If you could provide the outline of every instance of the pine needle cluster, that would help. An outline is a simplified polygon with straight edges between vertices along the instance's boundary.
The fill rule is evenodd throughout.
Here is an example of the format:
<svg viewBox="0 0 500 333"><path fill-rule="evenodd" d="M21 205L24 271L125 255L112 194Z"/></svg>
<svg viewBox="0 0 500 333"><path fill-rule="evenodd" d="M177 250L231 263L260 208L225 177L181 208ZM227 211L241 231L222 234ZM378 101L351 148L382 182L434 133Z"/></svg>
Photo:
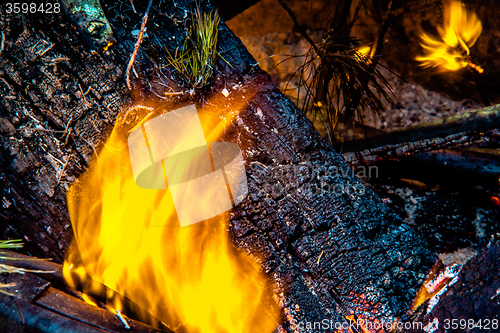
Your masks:
<svg viewBox="0 0 500 333"><path fill-rule="evenodd" d="M340 119L346 126L358 118L361 123L363 114L368 109L375 113L384 109L382 97L391 102L392 87L385 77L372 64L372 59L353 48L343 45L333 45L332 39L326 39L323 43L317 44L316 51L313 46L304 57L305 61L296 72L299 76L298 86L306 89L302 97L298 89L297 101L302 100L303 104L302 111L314 119L320 119L324 124L333 143L333 133Z"/></svg>

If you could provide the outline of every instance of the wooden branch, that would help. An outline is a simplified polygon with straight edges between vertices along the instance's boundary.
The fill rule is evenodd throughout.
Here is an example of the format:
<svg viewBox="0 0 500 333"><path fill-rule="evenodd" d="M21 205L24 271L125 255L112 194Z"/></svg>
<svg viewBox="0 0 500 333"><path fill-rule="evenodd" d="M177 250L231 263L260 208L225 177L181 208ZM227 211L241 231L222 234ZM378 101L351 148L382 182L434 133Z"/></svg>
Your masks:
<svg viewBox="0 0 500 333"><path fill-rule="evenodd" d="M300 32L303 37L307 40L318 56L322 56L323 54L319 49L316 44L311 38L304 30L299 24L295 15L288 5L286 4L284 0L278 0L282 7L286 10L293 22L298 31Z"/></svg>
<svg viewBox="0 0 500 333"><path fill-rule="evenodd" d="M146 24L148 19L150 9L152 4L152 0L149 0L144 16L143 15L140 31L132 54L126 70L126 80L127 86L129 90L133 90L132 89L130 82L130 71L134 63L136 56L144 35L145 31ZM135 7L134 10L135 12Z"/></svg>
<svg viewBox="0 0 500 333"><path fill-rule="evenodd" d="M497 105L479 110L473 111L411 127L407 129L401 129L363 139L354 140L343 144L343 152L360 152L365 150L374 152L391 150L399 147L398 145L406 143L413 143L416 147L418 142L437 140L442 142L444 138L454 140L466 134L475 134L492 130L500 127L500 105Z"/></svg>

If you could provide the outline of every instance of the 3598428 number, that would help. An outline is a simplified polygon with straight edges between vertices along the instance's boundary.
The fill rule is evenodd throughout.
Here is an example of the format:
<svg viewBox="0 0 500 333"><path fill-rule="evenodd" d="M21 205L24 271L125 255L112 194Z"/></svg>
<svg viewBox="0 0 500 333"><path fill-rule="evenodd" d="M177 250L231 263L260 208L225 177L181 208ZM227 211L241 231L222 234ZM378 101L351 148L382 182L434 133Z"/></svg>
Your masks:
<svg viewBox="0 0 500 333"><path fill-rule="evenodd" d="M11 13L17 14L19 13L28 14L43 13L45 14L60 13L61 8L59 3L19 3L13 2L15 3L7 3L6 6L7 6L6 13L10 14Z"/></svg>
<svg viewBox="0 0 500 333"><path fill-rule="evenodd" d="M444 329L461 329L461 330L478 328L484 330L494 330L494 332L497 332L499 327L499 319L482 319L477 320L471 319L444 319Z"/></svg>

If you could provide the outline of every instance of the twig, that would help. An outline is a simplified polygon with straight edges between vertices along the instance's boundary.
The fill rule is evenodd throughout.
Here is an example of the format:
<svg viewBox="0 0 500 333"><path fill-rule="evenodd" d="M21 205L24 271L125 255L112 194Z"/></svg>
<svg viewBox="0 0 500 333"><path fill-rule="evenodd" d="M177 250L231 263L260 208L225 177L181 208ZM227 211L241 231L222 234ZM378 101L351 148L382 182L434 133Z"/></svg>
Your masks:
<svg viewBox="0 0 500 333"><path fill-rule="evenodd" d="M89 93L92 88L92 86L90 85L87 90L87 91L83 93L83 96L85 96Z"/></svg>
<svg viewBox="0 0 500 333"><path fill-rule="evenodd" d="M6 84L10 91L11 89L12 91L12 88L8 82L2 77L0 77L0 80L4 83Z"/></svg>
<svg viewBox="0 0 500 333"><path fill-rule="evenodd" d="M64 173L67 166L72 155L70 155L67 160L64 164L62 169L58 177L57 184L58 186L60 183L60 181L62 177L63 173Z"/></svg>
<svg viewBox="0 0 500 333"><path fill-rule="evenodd" d="M371 64L371 68L373 71L378 64L378 59L376 56L382 52L382 48L384 44L384 37L387 31L392 20L393 16L391 16L392 10L392 5L394 4L390 0L387 6L386 12L382 20L382 23L379 29L377 38L374 47L373 45L374 50L372 53L373 55Z"/></svg>
<svg viewBox="0 0 500 333"><path fill-rule="evenodd" d="M116 314L119 319L122 323L126 329L130 329L130 327L125 319L121 314L120 310L116 310Z"/></svg>
<svg viewBox="0 0 500 333"><path fill-rule="evenodd" d="M137 13L134 5L133 0L130 0L131 5L134 12L135 13Z"/></svg>
<svg viewBox="0 0 500 333"><path fill-rule="evenodd" d="M25 324L25 319L21 310L17 301L16 300L15 296L12 296L13 299L16 305L22 320L23 324Z"/></svg>
<svg viewBox="0 0 500 333"><path fill-rule="evenodd" d="M3 31L1 33L2 36L0 44L0 56L1 54L2 53L4 49L5 35Z"/></svg>
<svg viewBox="0 0 500 333"><path fill-rule="evenodd" d="M175 96L184 94L186 92L164 92L164 95L167 96Z"/></svg>
<svg viewBox="0 0 500 333"><path fill-rule="evenodd" d="M82 94L83 99L84 101L85 107L90 107L91 105L91 104L86 98L86 94L83 90L83 89L79 83L78 84L78 85Z"/></svg>
<svg viewBox="0 0 500 333"><path fill-rule="evenodd" d="M129 90L133 90L132 89L130 82L130 71L132 67L134 62L140 45L142 41L145 30L145 28L148 18L150 8L152 4L152 0L149 0L149 1L144 17L143 15L142 23L139 35L136 42L131 58L127 67L126 74L126 80L127 86ZM132 5L133 7L133 2Z"/></svg>
<svg viewBox="0 0 500 333"><path fill-rule="evenodd" d="M324 252L324 250L322 250L317 260L317 265L319 265L319 263Z"/></svg>
<svg viewBox="0 0 500 333"><path fill-rule="evenodd" d="M63 146L66 146L68 143L69 139L72 134L73 128L70 128L68 132L67 133L66 138L64 142Z"/></svg>
<svg viewBox="0 0 500 333"><path fill-rule="evenodd" d="M36 131L40 131L54 133L66 133L65 131L57 130L48 129L40 128L32 128L26 127L28 128L20 128L15 130L18 131L22 131L27 130Z"/></svg>
<svg viewBox="0 0 500 333"><path fill-rule="evenodd" d="M72 130L72 128L71 127L68 132L68 129L71 123L73 118L73 113L70 118L65 127L64 131L64 135L66 135L66 137L64 145L68 144L67 143ZM64 136L63 137L64 139Z"/></svg>
<svg viewBox="0 0 500 333"><path fill-rule="evenodd" d="M70 61L70 58L66 57L57 57L59 58L55 58L51 60L51 63L56 63L64 61Z"/></svg>
<svg viewBox="0 0 500 333"><path fill-rule="evenodd" d="M315 51L319 56L322 56L322 51L321 53L319 49L315 43L310 37L300 26L294 13L293 12L284 1L285 0L278 0L281 5L288 13L293 21L295 26L301 34L311 45Z"/></svg>
<svg viewBox="0 0 500 333"><path fill-rule="evenodd" d="M262 166L266 169L268 169L268 167L262 163L257 161L254 161L249 164L258 164Z"/></svg>
<svg viewBox="0 0 500 333"><path fill-rule="evenodd" d="M61 165L62 167L65 163L63 162L59 159L55 157L50 153L48 153L48 157L49 156L55 161L59 162Z"/></svg>
<svg viewBox="0 0 500 333"><path fill-rule="evenodd" d="M55 46L55 44L51 44L51 45L44 50L44 51L39 54L39 56L42 56L49 51Z"/></svg>

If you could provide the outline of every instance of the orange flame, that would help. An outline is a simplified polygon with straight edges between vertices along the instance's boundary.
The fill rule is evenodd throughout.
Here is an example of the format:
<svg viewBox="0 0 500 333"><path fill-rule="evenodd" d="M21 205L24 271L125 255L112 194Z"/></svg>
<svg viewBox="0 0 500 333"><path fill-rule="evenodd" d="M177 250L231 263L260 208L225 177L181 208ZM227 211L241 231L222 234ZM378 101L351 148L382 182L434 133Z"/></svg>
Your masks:
<svg viewBox="0 0 500 333"><path fill-rule="evenodd" d="M104 48L103 47L103 52L106 52L109 48L110 47L114 44L113 43L112 41L108 41Z"/></svg>
<svg viewBox="0 0 500 333"><path fill-rule="evenodd" d="M455 71L468 66L470 64L469 55L470 53L469 48L475 44L482 31L482 25L475 13L466 11L460 2L452 0L444 10L444 27L437 27L441 40L423 33L421 35L422 40L421 45L424 49L425 55L416 57L416 60L422 62L421 66L428 67L437 67L441 71Z"/></svg>
<svg viewBox="0 0 500 333"><path fill-rule="evenodd" d="M355 51L355 56L358 61L362 61L366 62L367 65L370 65L372 62L371 58L372 59L374 55L375 50L372 44L370 45L366 45L359 48Z"/></svg>
<svg viewBox="0 0 500 333"><path fill-rule="evenodd" d="M152 108L136 107L118 120L108 140L88 170L73 184L68 193L68 206L75 234L76 245L72 246L63 270L67 282L72 286L83 281L87 293L99 292L97 284L101 283L131 300L175 331L182 332L272 332L278 324L280 311L272 296L271 286L255 261L235 249L228 236L228 213L188 226L180 227L178 218L169 189L145 189L137 186L133 177L126 137L132 129L151 118ZM224 113L224 123L212 115L201 117L206 140L218 139L237 113L237 111ZM109 296L109 307L122 311L122 296L115 294Z"/></svg>

